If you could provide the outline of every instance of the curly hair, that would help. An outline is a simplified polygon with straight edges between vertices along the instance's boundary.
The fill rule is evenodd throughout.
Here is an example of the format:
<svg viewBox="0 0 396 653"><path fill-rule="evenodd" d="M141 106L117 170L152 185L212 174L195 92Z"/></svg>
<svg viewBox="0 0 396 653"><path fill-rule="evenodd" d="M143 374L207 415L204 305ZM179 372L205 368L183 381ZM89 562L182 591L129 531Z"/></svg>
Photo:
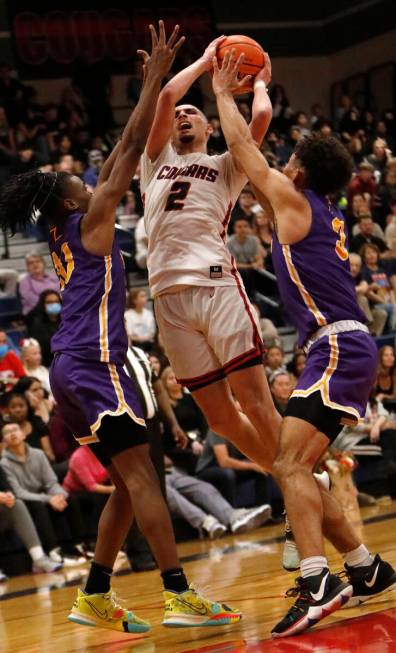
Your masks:
<svg viewBox="0 0 396 653"><path fill-rule="evenodd" d="M3 231L8 231L13 235L18 231L25 231L29 224L35 223L38 213L45 220L54 218L59 211L59 204L66 181L70 175L64 172L56 173L43 173L39 170L36 170L14 176L5 183L1 190L0 197L0 225Z"/></svg>
<svg viewBox="0 0 396 653"><path fill-rule="evenodd" d="M305 169L306 178L305 186L320 195L326 195L336 192L345 186L349 182L353 168L353 161L351 155L337 138L330 136L324 136L320 134L313 134L303 138L297 143L294 152L295 156Z"/></svg>

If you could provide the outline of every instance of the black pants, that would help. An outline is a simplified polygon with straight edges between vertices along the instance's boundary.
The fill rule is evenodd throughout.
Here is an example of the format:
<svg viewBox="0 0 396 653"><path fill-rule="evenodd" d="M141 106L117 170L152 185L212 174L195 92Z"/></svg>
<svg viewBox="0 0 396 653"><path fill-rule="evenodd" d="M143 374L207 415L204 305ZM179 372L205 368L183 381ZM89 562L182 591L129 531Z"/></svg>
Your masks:
<svg viewBox="0 0 396 653"><path fill-rule="evenodd" d="M69 496L67 500L68 504L67 508L62 512L56 511L47 503L36 501L25 501L26 505L31 515L37 530L44 549L48 552L59 546L67 548L84 540L84 527L79 503L77 497Z"/></svg>

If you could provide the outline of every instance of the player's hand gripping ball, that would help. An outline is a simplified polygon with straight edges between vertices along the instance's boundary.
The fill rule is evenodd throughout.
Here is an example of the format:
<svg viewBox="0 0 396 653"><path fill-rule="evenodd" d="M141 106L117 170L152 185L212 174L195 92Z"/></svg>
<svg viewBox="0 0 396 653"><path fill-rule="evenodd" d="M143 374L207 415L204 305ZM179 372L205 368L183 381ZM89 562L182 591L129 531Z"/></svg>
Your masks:
<svg viewBox="0 0 396 653"><path fill-rule="evenodd" d="M216 51L216 57L221 67L225 53L234 50L235 60L238 60L239 56L244 53L244 59L239 71L239 78L242 79L247 75L251 75L248 83L237 89L234 94L238 95L253 91L254 78L265 65L265 54L263 48L254 40L246 36L240 35L232 35L221 41Z"/></svg>

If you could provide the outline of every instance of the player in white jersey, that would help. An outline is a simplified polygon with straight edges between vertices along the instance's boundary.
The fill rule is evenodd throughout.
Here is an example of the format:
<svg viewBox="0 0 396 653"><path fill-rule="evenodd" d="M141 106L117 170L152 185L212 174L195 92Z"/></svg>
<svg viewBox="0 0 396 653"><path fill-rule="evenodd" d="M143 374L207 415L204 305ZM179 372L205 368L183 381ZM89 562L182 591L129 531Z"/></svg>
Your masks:
<svg viewBox="0 0 396 653"><path fill-rule="evenodd" d="M230 153L213 156L207 155L207 142L212 129L203 113L192 105L177 105L189 88L202 74L211 69L217 46L224 36L211 43L200 58L169 81L162 91L157 106L156 115L141 164L141 186L145 201L145 224L149 240L148 263L150 285L155 301L155 312L167 355L179 381L190 389L214 431L231 439L242 451L265 469L269 470L276 450L280 418L273 404L262 364L262 342L255 312L247 297L233 259L226 246L226 233L231 211L247 179L235 163ZM256 76L250 129L254 140L260 144L271 120L272 108L266 90L271 74L270 59L266 56L265 68ZM237 410L232 394L238 399L244 413Z"/></svg>

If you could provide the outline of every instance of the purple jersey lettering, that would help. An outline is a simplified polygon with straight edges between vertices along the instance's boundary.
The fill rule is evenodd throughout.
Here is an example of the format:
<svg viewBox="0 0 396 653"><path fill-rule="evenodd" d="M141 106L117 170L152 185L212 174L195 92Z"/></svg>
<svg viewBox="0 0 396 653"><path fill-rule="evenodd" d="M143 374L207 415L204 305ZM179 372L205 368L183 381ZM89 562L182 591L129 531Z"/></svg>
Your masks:
<svg viewBox="0 0 396 653"><path fill-rule="evenodd" d="M51 229L49 237L49 246L55 270L59 278L63 301L60 328L52 339L52 351L65 353L80 358L107 363L124 364L127 348L127 338L124 325L125 295L125 274L123 261L117 244L114 240L111 256L96 256L89 253L82 246L80 234L80 222L83 216L79 212L69 216L62 226Z"/></svg>
<svg viewBox="0 0 396 653"><path fill-rule="evenodd" d="M304 344L313 333L323 326L341 320L356 320L364 323L365 319L357 303L355 287L350 272L348 250L348 235L345 221L339 209L311 191L306 189L305 195L310 204L312 212L312 224L309 234L301 241L293 245L281 245L276 235L273 236L272 257L280 293L286 309L298 332L300 347Z"/></svg>

